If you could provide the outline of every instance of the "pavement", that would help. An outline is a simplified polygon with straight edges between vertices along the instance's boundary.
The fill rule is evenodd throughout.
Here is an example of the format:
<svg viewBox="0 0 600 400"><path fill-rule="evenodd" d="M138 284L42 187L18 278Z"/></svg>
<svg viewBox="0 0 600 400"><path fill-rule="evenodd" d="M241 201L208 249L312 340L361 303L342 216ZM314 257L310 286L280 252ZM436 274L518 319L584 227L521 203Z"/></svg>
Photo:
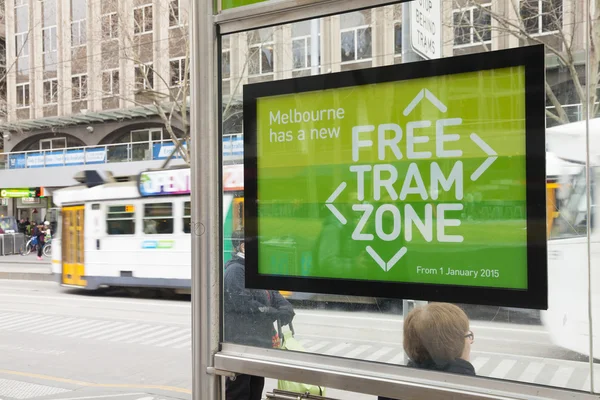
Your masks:
<svg viewBox="0 0 600 400"><path fill-rule="evenodd" d="M25 256L15 255L0 256L0 279L15 280L54 281L51 269L51 259L46 257L42 260L38 260L36 254L30 254Z"/></svg>

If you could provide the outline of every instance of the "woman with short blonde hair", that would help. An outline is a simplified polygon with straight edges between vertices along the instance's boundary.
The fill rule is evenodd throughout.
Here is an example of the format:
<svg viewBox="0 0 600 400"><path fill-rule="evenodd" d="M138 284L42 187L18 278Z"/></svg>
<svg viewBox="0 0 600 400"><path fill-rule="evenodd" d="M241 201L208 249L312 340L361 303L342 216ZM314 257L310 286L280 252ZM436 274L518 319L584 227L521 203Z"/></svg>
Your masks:
<svg viewBox="0 0 600 400"><path fill-rule="evenodd" d="M474 333L470 331L468 317L462 309L452 304L446 303L432 303L413 309L405 319L403 330L404 334L403 343L404 350L410 359L408 366L424 369L475 376L475 370L470 361L470 355L471 345L474 340ZM391 400L380 396L378 400Z"/></svg>

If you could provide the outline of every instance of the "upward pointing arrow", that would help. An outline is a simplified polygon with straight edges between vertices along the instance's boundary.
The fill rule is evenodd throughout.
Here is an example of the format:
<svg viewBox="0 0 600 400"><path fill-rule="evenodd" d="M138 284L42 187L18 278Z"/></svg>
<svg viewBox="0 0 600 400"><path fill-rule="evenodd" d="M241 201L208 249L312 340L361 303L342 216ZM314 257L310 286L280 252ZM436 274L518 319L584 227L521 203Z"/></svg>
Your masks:
<svg viewBox="0 0 600 400"><path fill-rule="evenodd" d="M484 141L475 133L472 133L470 136L471 140L481 148L488 156L488 157L473 173L470 177L472 181L476 181L493 163L498 157L496 152Z"/></svg>
<svg viewBox="0 0 600 400"><path fill-rule="evenodd" d="M403 116L408 116L421 101L425 98L430 102L440 111L444 113L447 111L447 107L434 95L427 89L422 89L406 108L403 112Z"/></svg>

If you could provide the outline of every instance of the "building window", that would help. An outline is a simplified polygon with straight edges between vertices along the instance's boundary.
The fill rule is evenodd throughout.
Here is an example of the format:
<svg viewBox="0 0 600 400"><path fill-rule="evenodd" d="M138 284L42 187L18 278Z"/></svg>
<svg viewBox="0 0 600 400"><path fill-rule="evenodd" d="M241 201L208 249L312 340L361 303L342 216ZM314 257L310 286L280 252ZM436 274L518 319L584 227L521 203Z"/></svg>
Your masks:
<svg viewBox="0 0 600 400"><path fill-rule="evenodd" d="M51 79L43 81L44 100L44 104L56 104L58 101L58 79Z"/></svg>
<svg viewBox="0 0 600 400"><path fill-rule="evenodd" d="M57 26L52 26L54 27L42 28L43 38L43 53L47 53L57 51Z"/></svg>
<svg viewBox="0 0 600 400"><path fill-rule="evenodd" d="M15 56L18 57L25 57L29 56L28 36L28 32L24 32L26 33L19 33L15 34Z"/></svg>
<svg viewBox="0 0 600 400"><path fill-rule="evenodd" d="M249 75L253 75L272 74L274 70L274 56L273 29L267 28L248 33L249 56L248 67Z"/></svg>
<svg viewBox="0 0 600 400"><path fill-rule="evenodd" d="M312 34L317 33L317 37L320 39L319 31L315 32L312 31L314 21L305 21L294 23L291 28L292 34L292 44L293 66L294 70L299 70L308 69L311 67L312 59ZM320 53L317 57L317 63L320 64Z"/></svg>
<svg viewBox="0 0 600 400"><path fill-rule="evenodd" d="M20 84L16 85L17 108L22 108L29 107L30 105L30 87L29 83L23 83L25 84Z"/></svg>
<svg viewBox="0 0 600 400"><path fill-rule="evenodd" d="M520 13L524 28L527 33L535 35L556 32L562 29L563 15L563 0L521 0Z"/></svg>
<svg viewBox="0 0 600 400"><path fill-rule="evenodd" d="M179 86L183 84L186 73L186 58L179 58L177 59L170 60L170 83L171 87ZM187 74L187 82L189 82L189 75L190 71L188 69Z"/></svg>
<svg viewBox="0 0 600 400"><path fill-rule="evenodd" d="M135 209L133 205L120 205L118 206L109 206L107 214L107 233L110 235L131 235L135 234Z"/></svg>
<svg viewBox="0 0 600 400"><path fill-rule="evenodd" d="M169 26L172 27L178 26L182 25L180 11L181 13L180 6L180 0L170 0L169 5Z"/></svg>
<svg viewBox="0 0 600 400"><path fill-rule="evenodd" d="M72 76L72 100L74 101L83 100L87 98L88 92L87 75Z"/></svg>
<svg viewBox="0 0 600 400"><path fill-rule="evenodd" d="M222 78L223 80L227 80L231 78L231 54L230 50L226 50L222 52L221 66L222 64Z"/></svg>
<svg viewBox="0 0 600 400"><path fill-rule="evenodd" d="M293 68L296 70L307 69L311 67L311 36L304 36L306 37L294 38L292 40L293 64Z"/></svg>
<svg viewBox="0 0 600 400"><path fill-rule="evenodd" d="M85 45L86 41L86 20L81 20L72 22L71 27L72 43L72 47L75 47Z"/></svg>
<svg viewBox="0 0 600 400"><path fill-rule="evenodd" d="M137 90L152 90L154 86L154 75L153 71L152 64L141 64L135 67L135 82Z"/></svg>
<svg viewBox="0 0 600 400"><path fill-rule="evenodd" d="M62 149L67 148L67 138L63 137L48 139L40 140L39 143L39 149L41 150L45 150Z"/></svg>
<svg viewBox="0 0 600 400"><path fill-rule="evenodd" d="M134 33L139 34L152 32L153 28L153 12L152 5L147 5L134 9Z"/></svg>
<svg viewBox="0 0 600 400"><path fill-rule="evenodd" d="M187 201L185 202L184 202L183 223L183 229L184 233L188 234L191 233L191 202Z"/></svg>
<svg viewBox="0 0 600 400"><path fill-rule="evenodd" d="M104 40L114 39L118 38L119 32L119 24L118 15L115 11L115 13L106 14L102 16L102 35Z"/></svg>
<svg viewBox="0 0 600 400"><path fill-rule="evenodd" d="M173 225L173 207L172 203L153 203L144 205L144 215L143 219L144 233L148 235L155 234L171 234L174 232Z"/></svg>
<svg viewBox="0 0 600 400"><path fill-rule="evenodd" d="M119 76L119 70L111 70L109 71L103 71L102 74L103 95L106 97L110 97L112 96L119 95L120 91Z"/></svg>
<svg viewBox="0 0 600 400"><path fill-rule="evenodd" d="M479 44L491 41L491 4L482 4L484 5L459 9L453 11L454 36L454 45L457 46Z"/></svg>
<svg viewBox="0 0 600 400"><path fill-rule="evenodd" d="M402 27L401 23L397 22L394 25L394 54L398 56L402 56Z"/></svg>
<svg viewBox="0 0 600 400"><path fill-rule="evenodd" d="M87 39L86 28L87 6L87 0L71 0L71 35L72 41L71 45L74 47L85 45Z"/></svg>
<svg viewBox="0 0 600 400"><path fill-rule="evenodd" d="M372 57L372 46L371 27L367 26L348 29L341 32L341 54L342 62L350 62L369 59Z"/></svg>

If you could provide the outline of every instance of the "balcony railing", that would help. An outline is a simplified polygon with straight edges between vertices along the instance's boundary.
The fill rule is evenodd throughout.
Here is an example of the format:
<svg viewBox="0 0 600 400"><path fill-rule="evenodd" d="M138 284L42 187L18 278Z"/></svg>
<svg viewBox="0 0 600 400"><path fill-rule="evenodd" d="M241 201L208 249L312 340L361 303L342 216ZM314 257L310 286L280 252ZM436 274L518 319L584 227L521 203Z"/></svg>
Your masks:
<svg viewBox="0 0 600 400"><path fill-rule="evenodd" d="M171 140L164 141L140 142L94 146L78 147L59 149L38 150L21 152L0 153L0 168L9 169L44 168L49 167L105 164L111 163L141 161L164 160L169 156L174 149L175 145ZM223 157L230 159L242 158L243 152L243 134L237 134L223 135ZM181 158L180 154L175 154L172 158Z"/></svg>

